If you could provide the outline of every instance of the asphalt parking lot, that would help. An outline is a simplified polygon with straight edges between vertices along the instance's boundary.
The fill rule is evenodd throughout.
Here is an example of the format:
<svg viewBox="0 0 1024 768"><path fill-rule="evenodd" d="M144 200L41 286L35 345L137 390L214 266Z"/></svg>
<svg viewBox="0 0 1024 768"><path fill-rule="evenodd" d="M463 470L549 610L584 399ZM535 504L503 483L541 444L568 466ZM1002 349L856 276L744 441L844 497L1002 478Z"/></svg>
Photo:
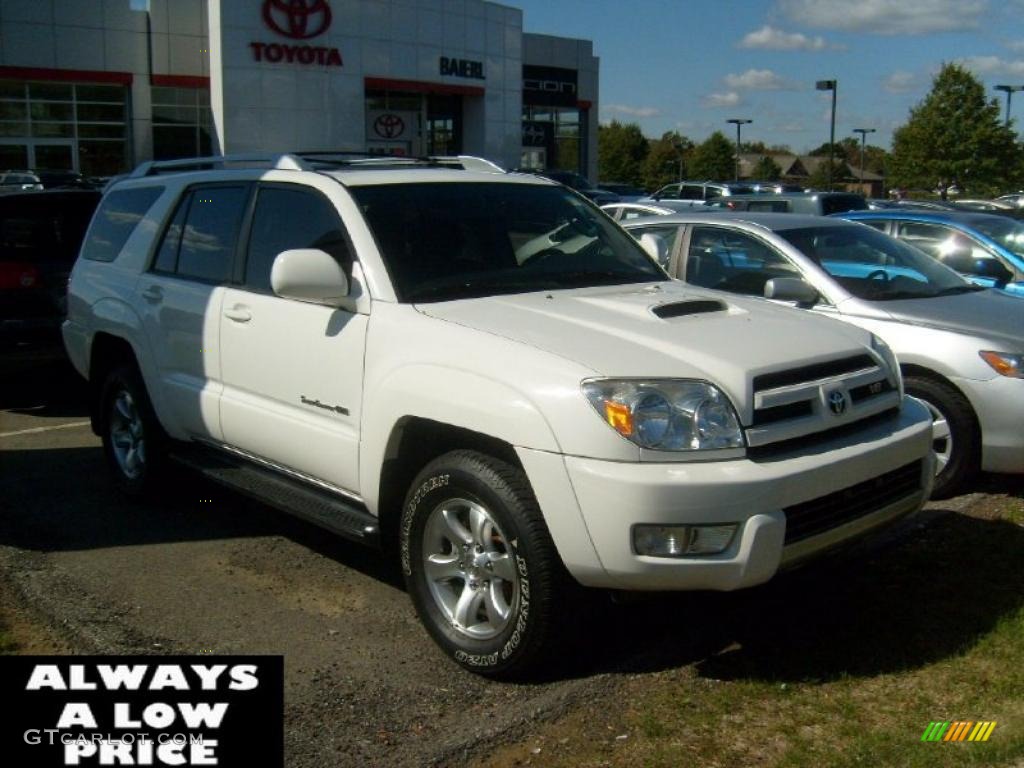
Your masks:
<svg viewBox="0 0 1024 768"><path fill-rule="evenodd" d="M118 496L108 481L97 438L90 432L82 387L70 370L57 368L11 386L8 377L0 404L0 493L5 511L0 518L0 578L23 607L60 637L72 653L227 653L284 654L286 670L286 747L289 766L463 764L487 758L493 743L526 738L534 721L576 707L612 702L621 683L636 671L696 664L730 643L729 628L751 600L790 600L787 589L802 590L799 599L814 599L816 574L789 576L769 588L737 595L674 596L632 605L594 600L590 641L580 639L580 652L552 679L527 685L493 684L458 670L441 656L422 629L394 571L372 553L181 472L174 476L163 499L142 504ZM975 494L933 506L930 515L967 508L985 494ZM694 633L688 619L699 606L709 631ZM925 525L928 514L911 525Z"/></svg>

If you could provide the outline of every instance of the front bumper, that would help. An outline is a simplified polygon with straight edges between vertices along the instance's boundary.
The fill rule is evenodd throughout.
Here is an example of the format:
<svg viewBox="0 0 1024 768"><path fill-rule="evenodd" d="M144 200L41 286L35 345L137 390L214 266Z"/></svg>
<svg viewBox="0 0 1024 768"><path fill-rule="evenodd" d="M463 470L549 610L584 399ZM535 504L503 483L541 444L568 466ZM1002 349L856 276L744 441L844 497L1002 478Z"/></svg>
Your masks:
<svg viewBox="0 0 1024 768"><path fill-rule="evenodd" d="M771 459L665 463L620 463L574 457L559 457L568 489L562 487L550 462L533 451L519 451L562 558L575 578L587 586L642 590L731 590L767 582L782 566L793 564L920 509L930 493L934 475L930 417L923 405L908 397L899 415L806 449ZM786 546L786 508L848 489L919 460L920 482L903 496L823 531ZM675 558L640 556L632 550L632 527L639 524L688 524L738 523L740 528L726 551L718 555Z"/></svg>
<svg viewBox="0 0 1024 768"><path fill-rule="evenodd" d="M987 380L952 378L952 382L966 394L976 412L981 430L982 448L981 468L988 472L1024 473L1024 380L1000 376Z"/></svg>

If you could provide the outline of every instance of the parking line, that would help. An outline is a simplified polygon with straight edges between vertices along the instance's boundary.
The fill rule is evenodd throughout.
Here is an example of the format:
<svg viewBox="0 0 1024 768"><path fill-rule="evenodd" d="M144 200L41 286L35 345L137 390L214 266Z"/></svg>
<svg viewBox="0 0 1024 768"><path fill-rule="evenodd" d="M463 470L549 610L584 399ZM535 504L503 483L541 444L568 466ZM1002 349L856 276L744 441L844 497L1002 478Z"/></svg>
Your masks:
<svg viewBox="0 0 1024 768"><path fill-rule="evenodd" d="M33 428L9 432L0 433L0 438L10 437L31 434L42 433L55 430L68 429L81 427L90 425L90 421L83 421L51 426Z"/></svg>

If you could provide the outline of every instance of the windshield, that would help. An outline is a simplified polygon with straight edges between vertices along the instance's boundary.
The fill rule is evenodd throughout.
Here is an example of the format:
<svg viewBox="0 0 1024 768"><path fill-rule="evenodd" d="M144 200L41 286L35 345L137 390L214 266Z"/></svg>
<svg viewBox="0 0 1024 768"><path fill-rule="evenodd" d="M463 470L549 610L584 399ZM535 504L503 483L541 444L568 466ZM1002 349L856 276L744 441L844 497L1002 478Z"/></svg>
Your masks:
<svg viewBox="0 0 1024 768"><path fill-rule="evenodd" d="M459 182L374 185L350 188L379 245L400 301L427 302L501 294L668 280L667 275L653 262L642 248L596 207L562 187L533 184Z"/></svg>
<svg viewBox="0 0 1024 768"><path fill-rule="evenodd" d="M1024 224L1014 220L992 217L992 220L976 220L971 222L974 228L1007 250L1019 256L1024 257Z"/></svg>
<svg viewBox="0 0 1024 768"><path fill-rule="evenodd" d="M852 224L847 226L831 226L781 230L776 232L821 267L854 296L868 301L931 297L984 289L970 284L952 270L937 262L921 251L866 226Z"/></svg>

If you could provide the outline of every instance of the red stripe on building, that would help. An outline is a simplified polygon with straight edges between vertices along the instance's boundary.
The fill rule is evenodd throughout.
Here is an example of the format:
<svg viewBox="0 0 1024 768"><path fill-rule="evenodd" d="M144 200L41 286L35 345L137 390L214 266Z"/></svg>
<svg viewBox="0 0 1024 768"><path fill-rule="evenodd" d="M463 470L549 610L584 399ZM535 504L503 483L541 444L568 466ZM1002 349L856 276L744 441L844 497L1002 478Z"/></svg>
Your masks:
<svg viewBox="0 0 1024 768"><path fill-rule="evenodd" d="M73 70L25 67L0 66L0 78L37 81L80 82L131 85L133 78L132 73L124 72L84 70Z"/></svg>
<svg viewBox="0 0 1024 768"><path fill-rule="evenodd" d="M588 100L577 100L577 107L581 109L590 109L592 106L592 101Z"/></svg>
<svg viewBox="0 0 1024 768"><path fill-rule="evenodd" d="M210 88L210 78L205 76L178 75L164 74L151 74L150 81L153 86L164 87L197 88Z"/></svg>
<svg viewBox="0 0 1024 768"><path fill-rule="evenodd" d="M365 87L375 89L451 95L482 96L486 93L483 87L475 86L434 83L431 82L372 77L365 77Z"/></svg>

